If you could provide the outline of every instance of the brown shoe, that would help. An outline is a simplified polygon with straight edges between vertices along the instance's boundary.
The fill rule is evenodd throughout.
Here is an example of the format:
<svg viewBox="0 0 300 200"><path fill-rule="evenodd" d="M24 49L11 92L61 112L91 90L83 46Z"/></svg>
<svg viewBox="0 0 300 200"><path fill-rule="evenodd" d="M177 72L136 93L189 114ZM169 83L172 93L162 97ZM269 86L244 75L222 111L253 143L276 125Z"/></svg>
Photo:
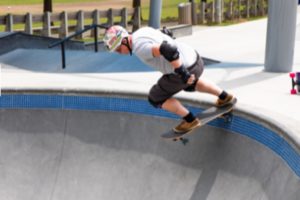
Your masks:
<svg viewBox="0 0 300 200"><path fill-rule="evenodd" d="M181 121L181 123L175 127L174 126L173 130L178 133L182 133L187 132L201 125L201 123L199 119L197 118L195 118L195 120L191 122L186 122L185 120Z"/></svg>
<svg viewBox="0 0 300 200"><path fill-rule="evenodd" d="M236 99L232 94L228 94L226 98L224 100L218 99L216 103L217 108L218 107L222 107L225 106L229 104L234 104L236 100Z"/></svg>

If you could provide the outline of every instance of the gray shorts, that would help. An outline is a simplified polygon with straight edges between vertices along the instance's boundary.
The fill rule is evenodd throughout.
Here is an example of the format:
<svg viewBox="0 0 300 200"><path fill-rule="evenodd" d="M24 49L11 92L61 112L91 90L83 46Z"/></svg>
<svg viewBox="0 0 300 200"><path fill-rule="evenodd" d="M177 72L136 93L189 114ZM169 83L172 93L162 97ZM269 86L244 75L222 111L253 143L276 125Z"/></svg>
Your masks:
<svg viewBox="0 0 300 200"><path fill-rule="evenodd" d="M174 95L182 90L191 92L196 90L195 89L196 83L199 78L203 72L204 66L203 60L201 58L197 53L197 60L192 66L187 68L190 73L195 75L196 80L194 85L190 85L184 83L179 74L166 74L161 77L158 81L151 89L149 95L149 100L154 103L162 105L165 101Z"/></svg>

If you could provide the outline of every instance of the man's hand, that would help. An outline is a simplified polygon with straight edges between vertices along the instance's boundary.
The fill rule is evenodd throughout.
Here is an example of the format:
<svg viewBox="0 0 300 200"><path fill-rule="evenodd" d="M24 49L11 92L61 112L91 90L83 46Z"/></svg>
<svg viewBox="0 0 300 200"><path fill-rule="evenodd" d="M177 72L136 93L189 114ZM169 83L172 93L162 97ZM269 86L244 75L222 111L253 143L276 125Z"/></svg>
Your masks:
<svg viewBox="0 0 300 200"><path fill-rule="evenodd" d="M194 74L190 74L190 72L182 65L179 67L175 68L175 70L174 70L176 74L180 75L182 80L183 80L183 82L189 85L195 84L193 83L197 80L196 79Z"/></svg>
<svg viewBox="0 0 300 200"><path fill-rule="evenodd" d="M189 79L188 78L187 84L191 85L194 84L195 80L196 81L194 73L193 75L192 73Z"/></svg>

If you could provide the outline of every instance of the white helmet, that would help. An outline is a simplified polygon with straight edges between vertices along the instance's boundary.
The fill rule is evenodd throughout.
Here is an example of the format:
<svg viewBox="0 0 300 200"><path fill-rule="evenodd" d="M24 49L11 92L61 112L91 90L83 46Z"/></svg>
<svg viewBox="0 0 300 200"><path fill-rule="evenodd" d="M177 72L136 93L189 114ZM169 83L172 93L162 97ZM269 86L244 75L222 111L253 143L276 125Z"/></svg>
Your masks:
<svg viewBox="0 0 300 200"><path fill-rule="evenodd" d="M128 32L123 27L118 25L113 25L115 26L112 26L108 29L106 30L105 35L103 39L105 45L109 51L114 51L121 45L122 41L122 39L129 36Z"/></svg>

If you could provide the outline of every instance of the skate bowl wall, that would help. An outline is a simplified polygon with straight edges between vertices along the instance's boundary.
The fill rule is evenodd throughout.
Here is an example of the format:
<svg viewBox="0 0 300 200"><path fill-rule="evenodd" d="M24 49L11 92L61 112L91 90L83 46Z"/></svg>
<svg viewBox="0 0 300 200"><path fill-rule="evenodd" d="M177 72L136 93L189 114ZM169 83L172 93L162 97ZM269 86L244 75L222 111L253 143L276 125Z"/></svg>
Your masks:
<svg viewBox="0 0 300 200"><path fill-rule="evenodd" d="M114 94L54 93L28 93L20 92L8 93L4 92L0 98L1 111L0 124L0 198L7 200L38 200L42 199L53 200L154 200L218 200L223 199L300 200L300 159L298 146L290 140L280 128L238 110L234 114L233 120L230 124L218 119L199 129L189 137L190 141L187 145L161 139L159 135L168 130L178 122L176 116L151 107L144 96L134 96L122 94ZM187 101L186 104L195 112L199 112L203 107Z"/></svg>

